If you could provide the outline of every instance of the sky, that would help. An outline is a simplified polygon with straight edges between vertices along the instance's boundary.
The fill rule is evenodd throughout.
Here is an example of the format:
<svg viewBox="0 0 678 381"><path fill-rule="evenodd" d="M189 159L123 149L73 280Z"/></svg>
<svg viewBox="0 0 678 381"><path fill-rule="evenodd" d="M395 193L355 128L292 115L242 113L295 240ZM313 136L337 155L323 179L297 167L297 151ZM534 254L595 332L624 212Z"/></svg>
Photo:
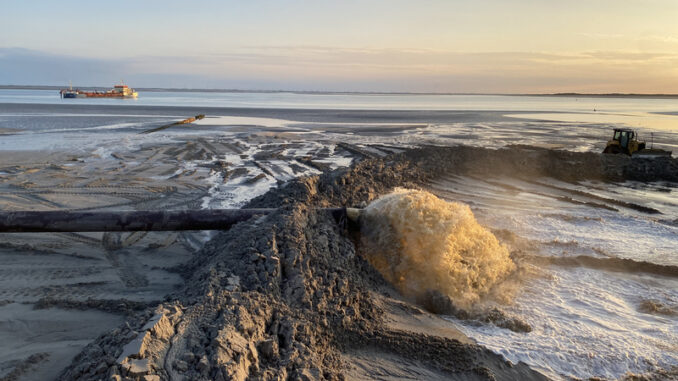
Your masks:
<svg viewBox="0 0 678 381"><path fill-rule="evenodd" d="M469 1L447 0L345 0L341 1L309 0L190 1L154 0L78 1L0 0L0 84L43 85L109 86L122 80L134 87L159 87L274 90L483 93L544 93L567 92L598 93L678 93L678 0L483 0Z"/></svg>

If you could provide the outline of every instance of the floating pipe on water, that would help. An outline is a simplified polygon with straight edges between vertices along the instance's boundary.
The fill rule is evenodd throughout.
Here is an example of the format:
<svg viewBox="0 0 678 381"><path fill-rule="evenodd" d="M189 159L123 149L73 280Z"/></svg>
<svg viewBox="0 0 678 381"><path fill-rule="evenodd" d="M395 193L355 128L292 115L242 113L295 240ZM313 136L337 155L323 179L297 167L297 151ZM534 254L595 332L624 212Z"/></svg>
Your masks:
<svg viewBox="0 0 678 381"><path fill-rule="evenodd" d="M189 118L176 122L152 129L143 131L138 134L146 134L155 132L163 130L171 127L176 125L187 124L194 122L194 121L204 119L205 115L204 114L200 114L193 117Z"/></svg>
<svg viewBox="0 0 678 381"><path fill-rule="evenodd" d="M261 208L259 209L224 209L202 210L148 211L75 212L71 211L22 211L0 212L0 232L89 232L156 231L201 230L226 230L236 223L244 221L258 215L265 215L277 210L272 208ZM330 212L336 221L341 224L349 222L357 223L361 210L352 208L325 208L321 209Z"/></svg>

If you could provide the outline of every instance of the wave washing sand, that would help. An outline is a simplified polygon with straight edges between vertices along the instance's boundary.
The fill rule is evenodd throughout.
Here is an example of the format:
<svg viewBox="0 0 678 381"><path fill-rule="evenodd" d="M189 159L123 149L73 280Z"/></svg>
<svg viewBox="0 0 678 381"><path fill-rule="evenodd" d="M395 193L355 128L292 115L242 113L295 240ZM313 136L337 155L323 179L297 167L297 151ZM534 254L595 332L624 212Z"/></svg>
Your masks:
<svg viewBox="0 0 678 381"><path fill-rule="evenodd" d="M489 292L491 288L516 268L506 247L500 244L494 235L478 224L468 206L460 203L447 202L425 191L398 188L393 192L374 201L365 209L361 217L361 230L364 253L371 264L404 295L422 301L431 290L436 290L449 297L459 306L468 308Z"/></svg>

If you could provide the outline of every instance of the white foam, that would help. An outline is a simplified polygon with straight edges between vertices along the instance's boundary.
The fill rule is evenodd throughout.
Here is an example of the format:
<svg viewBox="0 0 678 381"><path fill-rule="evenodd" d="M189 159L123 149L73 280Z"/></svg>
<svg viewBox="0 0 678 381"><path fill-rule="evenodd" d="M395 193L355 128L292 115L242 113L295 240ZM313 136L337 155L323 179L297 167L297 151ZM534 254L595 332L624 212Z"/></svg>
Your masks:
<svg viewBox="0 0 678 381"><path fill-rule="evenodd" d="M219 116L215 117L209 116L203 119L194 122L191 124L202 125L225 126L240 126L245 125L267 127L273 128L274 127L285 127L291 124L300 123L294 121L281 119L269 118L248 117L228 116Z"/></svg>
<svg viewBox="0 0 678 381"><path fill-rule="evenodd" d="M260 169L254 167L250 169L250 176L246 177L241 177L223 184L223 178L219 175L214 175L207 179L208 183L212 184L209 190L209 195L203 198L202 209L218 209L239 208L252 199L267 192L271 188L277 184L276 179L266 176L254 182L248 183L249 179L263 173Z"/></svg>
<svg viewBox="0 0 678 381"><path fill-rule="evenodd" d="M241 153L236 155L232 154L221 155L213 161L220 160L230 163L231 169L240 168L245 168L249 171L248 176L228 179L226 183L222 172L215 171L205 180L210 187L208 191L208 195L203 198L201 208L206 209L238 208L253 198L266 192L277 183L275 179L273 179L268 176L248 185L247 180L258 175L263 173L260 169L252 164L248 164L248 159L260 151L261 149L255 145L250 145L242 141L233 140L242 147L248 147Z"/></svg>
<svg viewBox="0 0 678 381"><path fill-rule="evenodd" d="M660 300L670 304L678 304L678 281L670 280L657 284L650 276L608 273L582 268L570 269L554 268L550 275L527 283L513 305L501 307L507 312L518 316L532 326L533 331L529 333L518 333L488 325L477 326L460 321L464 332L485 346L515 362L522 361L536 367L555 379L574 377L585 379L594 376L616 379L628 372L641 373L660 368L667 368L678 363L678 320L674 317L647 314L636 311L642 298Z"/></svg>
<svg viewBox="0 0 678 381"><path fill-rule="evenodd" d="M654 300L668 306L678 306L678 280L654 275L615 272L579 267L550 266L543 269L544 277L526 281L512 304L500 307L530 324L534 330L529 333L518 333L488 325L474 325L463 322L465 333L514 362L523 361L558 379L600 377L616 379L628 372L640 373L678 364L678 316L652 315L638 311L643 300ZM537 255L556 256L589 255L598 256L600 252L610 256L670 265L678 265L678 227L662 224L644 214L629 209L618 212L561 202L555 197L539 196L529 193L530 185L513 179L494 179L523 188L529 192L508 192L500 187L478 180L451 177L433 187L452 198L475 200L477 206L474 211L481 221L494 228L506 229L532 242ZM596 192L604 196L615 194L623 200L627 190L618 184L596 184ZM654 186L646 186L632 192L646 195L648 200L666 200L666 191L656 190ZM546 195L549 191L531 184L537 191ZM577 190L594 191L577 186Z"/></svg>

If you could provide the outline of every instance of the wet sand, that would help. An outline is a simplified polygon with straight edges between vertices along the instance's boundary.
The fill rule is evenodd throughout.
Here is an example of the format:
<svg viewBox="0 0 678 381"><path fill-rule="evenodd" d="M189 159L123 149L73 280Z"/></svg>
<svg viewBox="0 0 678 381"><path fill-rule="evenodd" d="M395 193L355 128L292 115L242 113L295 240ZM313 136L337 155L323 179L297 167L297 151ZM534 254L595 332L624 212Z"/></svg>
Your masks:
<svg viewBox="0 0 678 381"><path fill-rule="evenodd" d="M499 152L480 148L429 148L392 155L393 149L376 145L337 145L333 154L361 162L350 170L330 170L327 152L319 149L295 158L284 134L262 133L250 137L252 143L271 146L254 156L231 141L203 139L143 147L123 154L109 152L83 157L64 153L0 152L0 194L4 210L124 210L201 208L211 196L208 178L239 179L244 185L267 181L280 186L247 204L251 207L283 207L281 212L218 234L202 247L208 236L204 232L100 234L3 234L0 246L0 340L11 344L0 349L0 375L12 379L44 379L58 376L62 379L97 379L115 376L124 379L224 379L250 376L271 379L284 375L306 379L424 378L437 379L545 379L524 364L513 364L474 344L449 322L401 297L359 255L353 235L327 216L311 209L315 206L362 206L398 186L427 187L452 167L457 175L519 173L531 177L555 173L560 180L677 180L676 159L665 162L632 162L624 158L523 147ZM277 164L291 160L299 163L299 173L311 176L298 180ZM245 163L199 161L225 152L242 158ZM185 167L185 161L199 162L197 166Z"/></svg>
<svg viewBox="0 0 678 381"><path fill-rule="evenodd" d="M53 379L87 343L118 325L129 315L156 305L184 282L178 270L193 259L194 254L210 236L210 232L136 232L132 233L3 233L0 238L0 341L11 343L0 350L0 376L12 379ZM74 211L200 209L212 202L229 204L236 207L253 195L227 191L228 182L249 189L267 189L298 174L320 171L331 166L333 161L343 155L350 160L350 152L338 150L331 162L326 149L310 150L291 142L285 133L248 134L247 143L271 147L252 153L238 141L230 139L194 139L165 144L153 144L122 152L102 150L76 154L54 151L0 151L0 204L3 210L69 210ZM232 158L228 160L214 161L215 156ZM293 162L288 167L280 167L285 161Z"/></svg>
<svg viewBox="0 0 678 381"><path fill-rule="evenodd" d="M0 351L0 374L11 379L53 379L88 342L124 321L126 314L160 302L166 294L182 282L181 277L169 269L188 261L198 246L198 235L186 233L142 233L106 235L99 233L22 233L18 234L2 234L0 242L0 301L0 340L7 344ZM119 210L190 206L192 200L198 199L206 187L193 184L194 180L168 182L153 179L174 168L159 161L144 165L157 151L138 152L139 164L133 168L114 160L104 161L96 157L79 157L64 153L0 152L0 198L4 210Z"/></svg>

